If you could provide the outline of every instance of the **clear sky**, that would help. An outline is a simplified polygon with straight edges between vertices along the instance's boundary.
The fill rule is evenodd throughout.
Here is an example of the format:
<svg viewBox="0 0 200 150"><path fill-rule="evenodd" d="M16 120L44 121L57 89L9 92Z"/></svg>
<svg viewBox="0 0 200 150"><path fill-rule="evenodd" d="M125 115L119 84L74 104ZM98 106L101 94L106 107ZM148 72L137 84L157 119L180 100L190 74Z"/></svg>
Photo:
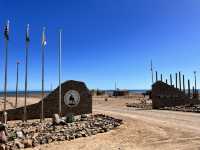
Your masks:
<svg viewBox="0 0 200 150"><path fill-rule="evenodd" d="M197 69L198 81L199 87L200 63L200 0L55 0L0 0L0 36L0 89L3 90L4 74L3 62L4 47L3 30L6 20L10 19L10 29L8 77L8 90L15 90L16 72L16 61L20 60L20 89L24 90L25 42L25 33L26 23L30 24L30 42L28 82L29 90L41 90L41 41L42 27L46 25L47 31L47 45L45 51L45 88L49 90L51 83L55 88L58 84L58 56L59 36L58 32L59 28L63 28L62 80L80 80L86 82L89 88L114 89L114 82L117 81L118 88L139 89L145 89L150 87L151 80L150 67L150 60L153 59L154 68L160 73L164 73L164 78L169 77L169 73L174 73L177 71L181 71L189 78L193 81L193 71Z"/></svg>

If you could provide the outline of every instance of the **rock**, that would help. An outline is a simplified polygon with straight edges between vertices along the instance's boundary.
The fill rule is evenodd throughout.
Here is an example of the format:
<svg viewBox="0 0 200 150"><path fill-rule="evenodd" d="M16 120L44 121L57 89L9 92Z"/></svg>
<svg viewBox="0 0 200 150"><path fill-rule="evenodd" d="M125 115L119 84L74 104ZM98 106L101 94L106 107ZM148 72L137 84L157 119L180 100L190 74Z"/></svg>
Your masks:
<svg viewBox="0 0 200 150"><path fill-rule="evenodd" d="M0 131L5 131L6 126L4 124L0 123Z"/></svg>
<svg viewBox="0 0 200 150"><path fill-rule="evenodd" d="M7 137L4 130L3 130L1 131L0 132L0 143L4 143L7 142Z"/></svg>
<svg viewBox="0 0 200 150"><path fill-rule="evenodd" d="M16 135L17 137L22 139L23 137L24 139L24 135L22 131L16 131Z"/></svg>
<svg viewBox="0 0 200 150"><path fill-rule="evenodd" d="M54 114L52 118L53 125L54 124L60 124L61 120L58 114Z"/></svg>
<svg viewBox="0 0 200 150"><path fill-rule="evenodd" d="M6 150L6 145L4 144L0 144L0 150Z"/></svg>
<svg viewBox="0 0 200 150"><path fill-rule="evenodd" d="M40 140L40 144L47 144L48 142L49 141L45 138L43 138Z"/></svg>
<svg viewBox="0 0 200 150"><path fill-rule="evenodd" d="M58 141L64 141L65 140L65 136L59 136L58 139Z"/></svg>
<svg viewBox="0 0 200 150"><path fill-rule="evenodd" d="M53 139L52 138L48 138L47 141L49 143L53 142Z"/></svg>
<svg viewBox="0 0 200 150"><path fill-rule="evenodd" d="M69 138L71 140L75 139L75 136L74 135L70 135Z"/></svg>
<svg viewBox="0 0 200 150"><path fill-rule="evenodd" d="M33 141L30 139L26 139L23 141L24 147L24 148L28 148L32 147Z"/></svg>
<svg viewBox="0 0 200 150"><path fill-rule="evenodd" d="M66 116L66 121L67 123L71 123L75 121L74 115L72 114L68 114L70 115Z"/></svg>
<svg viewBox="0 0 200 150"><path fill-rule="evenodd" d="M68 123L62 124L60 121L58 125L54 125L59 122L56 123L56 119L63 120L66 118L61 118L57 115L55 115L52 119L52 121L54 117L54 123L55 123L52 127L52 122L47 119L42 124L36 121L35 125L34 123L29 122L25 124L21 122L18 122L13 125L13 124L9 125L8 128L9 133L9 137L6 143L7 144L0 144L1 145L5 145L4 149L9 150L13 150L31 147L34 147L40 144L45 144L59 141L70 140L77 138L90 136L95 134L100 133L106 132L116 127L117 126L121 125L122 121L122 120L117 119L103 115L92 115L88 116L85 114L81 115L83 116L79 115L79 121ZM86 121L80 121L80 119L86 119ZM5 131L3 130L5 137ZM70 117L74 117L73 115Z"/></svg>
<svg viewBox="0 0 200 150"><path fill-rule="evenodd" d="M35 139L33 139L33 141L32 146L35 147L39 145L38 141Z"/></svg>
<svg viewBox="0 0 200 150"><path fill-rule="evenodd" d="M25 128L23 129L22 130L23 134L26 135L29 131L29 130Z"/></svg>
<svg viewBox="0 0 200 150"><path fill-rule="evenodd" d="M70 140L70 139L69 135L65 135L65 140Z"/></svg>
<svg viewBox="0 0 200 150"><path fill-rule="evenodd" d="M14 143L18 149L23 149L24 148L24 144L23 144L17 140L14 142Z"/></svg>
<svg viewBox="0 0 200 150"><path fill-rule="evenodd" d="M17 136L15 132L11 132L9 135L8 141L9 139L9 141L14 140L18 137Z"/></svg>
<svg viewBox="0 0 200 150"><path fill-rule="evenodd" d="M86 114L82 114L81 117L82 118L87 118L87 115Z"/></svg>

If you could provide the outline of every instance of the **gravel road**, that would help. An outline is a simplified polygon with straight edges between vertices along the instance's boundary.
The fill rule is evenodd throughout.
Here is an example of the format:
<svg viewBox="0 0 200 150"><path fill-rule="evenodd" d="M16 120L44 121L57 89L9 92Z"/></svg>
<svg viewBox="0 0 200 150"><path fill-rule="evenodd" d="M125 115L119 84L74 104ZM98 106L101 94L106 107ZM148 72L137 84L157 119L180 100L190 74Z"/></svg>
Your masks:
<svg viewBox="0 0 200 150"><path fill-rule="evenodd" d="M68 141L46 145L41 146L40 148L46 150L66 150L70 149L75 150L79 149L88 150L153 150L193 150L200 150L200 114L194 113L179 112L158 110L137 110L133 108L128 108L124 105L128 102L132 101L132 99L111 99L105 102L104 99L99 98L94 100L93 113L102 113L118 118L123 119L124 124L119 127L115 130L113 130L107 133L98 134L90 137L82 138L71 141Z"/></svg>

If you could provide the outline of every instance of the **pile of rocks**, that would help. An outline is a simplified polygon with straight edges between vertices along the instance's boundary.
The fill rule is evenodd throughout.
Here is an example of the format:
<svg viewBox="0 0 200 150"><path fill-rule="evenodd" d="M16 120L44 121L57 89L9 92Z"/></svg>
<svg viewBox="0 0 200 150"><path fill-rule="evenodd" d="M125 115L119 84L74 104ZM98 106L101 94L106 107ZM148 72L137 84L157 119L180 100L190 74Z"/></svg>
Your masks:
<svg viewBox="0 0 200 150"><path fill-rule="evenodd" d="M182 105L184 106L179 106L169 107L159 108L162 110L169 110L178 111L189 112L193 112L200 113L200 105Z"/></svg>
<svg viewBox="0 0 200 150"><path fill-rule="evenodd" d="M1 138L2 139L0 149L5 150L3 149L9 150L26 148L30 147L34 147L40 144L47 144L56 141L72 140L76 138L83 137L85 137L97 134L97 133L101 133L106 132L122 124L122 120L117 119L107 116L100 114L97 115L83 115L80 117L74 117L74 121L72 118L71 123L67 123L67 118L59 118L54 116L53 119L53 124L50 119L46 119L43 123L41 123L37 120L33 120L26 123L20 122L8 123L8 127L4 126L7 130L8 134L7 136L8 137L3 140L3 136L6 137L5 133ZM59 119L57 121L60 119L60 121L56 123L55 119ZM4 131L6 130L1 130Z"/></svg>
<svg viewBox="0 0 200 150"><path fill-rule="evenodd" d="M141 103L126 103L126 106L129 107L133 107L139 109L143 109L147 110L152 109L152 104L149 104L145 103L147 104Z"/></svg>

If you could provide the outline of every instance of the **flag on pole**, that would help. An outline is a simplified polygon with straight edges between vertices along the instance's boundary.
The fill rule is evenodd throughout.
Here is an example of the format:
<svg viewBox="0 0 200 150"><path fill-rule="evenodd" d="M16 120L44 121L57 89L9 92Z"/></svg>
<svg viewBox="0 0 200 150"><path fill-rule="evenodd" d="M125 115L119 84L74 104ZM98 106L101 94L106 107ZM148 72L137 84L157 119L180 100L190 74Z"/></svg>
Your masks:
<svg viewBox="0 0 200 150"><path fill-rule="evenodd" d="M46 28L44 26L42 34L42 46L45 47L47 43L46 40L46 33L45 35Z"/></svg>
<svg viewBox="0 0 200 150"><path fill-rule="evenodd" d="M6 40L9 40L9 22L10 24L9 20L8 20L5 26L4 31L4 36Z"/></svg>
<svg viewBox="0 0 200 150"><path fill-rule="evenodd" d="M29 24L27 24L26 35L26 42L30 42L30 37L29 28Z"/></svg>

